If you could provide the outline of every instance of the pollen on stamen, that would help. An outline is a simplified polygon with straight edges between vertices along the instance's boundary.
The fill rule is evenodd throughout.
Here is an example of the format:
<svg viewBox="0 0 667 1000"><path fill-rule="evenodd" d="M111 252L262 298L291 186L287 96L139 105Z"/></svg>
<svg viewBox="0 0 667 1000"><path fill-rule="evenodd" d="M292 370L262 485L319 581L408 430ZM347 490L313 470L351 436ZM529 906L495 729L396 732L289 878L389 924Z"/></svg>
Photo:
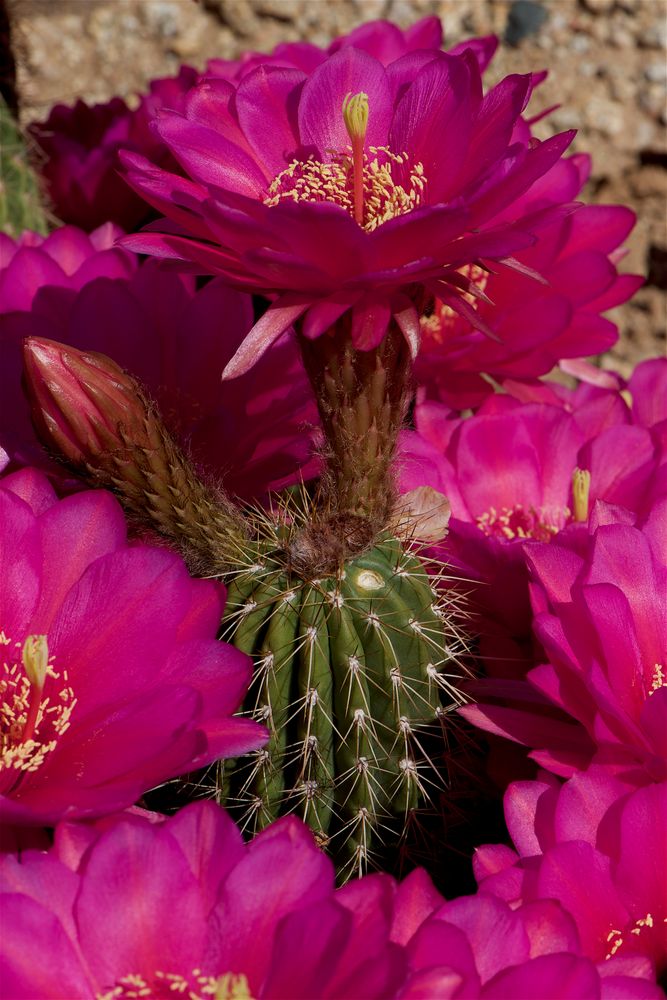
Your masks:
<svg viewBox="0 0 667 1000"><path fill-rule="evenodd" d="M513 507L504 507L499 510L493 506L476 518L476 524L485 535L509 541L517 539L533 539L538 541L549 542L568 522L571 513L567 507L552 512L541 508L524 508L522 504L517 504Z"/></svg>
<svg viewBox="0 0 667 1000"><path fill-rule="evenodd" d="M7 778L13 771L17 781L22 773L36 772L70 725L70 720L76 701L65 670L57 673L48 657L48 645L45 636L31 636L23 643L13 643L3 634L4 654L0 663L0 772ZM15 779L9 778L11 785Z"/></svg>
<svg viewBox="0 0 667 1000"><path fill-rule="evenodd" d="M662 664L656 663L654 667L654 672L652 677L651 688L649 691L649 697L659 690L663 687L667 686L667 678Z"/></svg>
<svg viewBox="0 0 667 1000"><path fill-rule="evenodd" d="M363 156L361 175L363 202L363 218L356 220L365 231L370 232L394 218L411 212L423 203L427 182L421 161L409 166L407 153L395 154L386 147L369 146ZM330 162L325 162L312 158L305 160L293 160L269 185L263 204L272 207L284 201L323 203L328 201L341 207L355 219L355 189L352 150L349 146L346 151L336 152Z"/></svg>

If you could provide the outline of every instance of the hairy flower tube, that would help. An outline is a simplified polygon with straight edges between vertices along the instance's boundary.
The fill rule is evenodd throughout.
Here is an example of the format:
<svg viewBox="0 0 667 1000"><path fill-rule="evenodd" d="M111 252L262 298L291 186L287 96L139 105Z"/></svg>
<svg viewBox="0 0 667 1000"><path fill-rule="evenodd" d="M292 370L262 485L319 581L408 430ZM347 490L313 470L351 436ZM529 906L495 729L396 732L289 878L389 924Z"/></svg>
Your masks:
<svg viewBox="0 0 667 1000"><path fill-rule="evenodd" d="M538 227L572 209L561 204L527 212L496 223L501 213L557 162L573 137L567 132L540 143L530 138L520 118L534 83L530 76L510 76L483 97L478 61L470 51L455 56L428 49L384 65L370 54L348 46L331 55L309 75L300 70L261 65L237 82L208 78L188 94L185 113L162 112L153 126L188 177L177 177L135 154L123 154L128 181L170 220L124 241L135 250L190 263L203 273L220 273L237 287L269 296L272 302L225 370L228 377L243 374L290 324L298 320L305 338L317 338L348 313L353 344L364 351L379 345L393 319L415 354L420 340L419 315L425 299L438 296L483 329L487 329L464 295L477 289L458 269L471 263L493 260L512 267L511 255L534 242ZM353 98L367 109L355 125L346 113Z"/></svg>
<svg viewBox="0 0 667 1000"><path fill-rule="evenodd" d="M225 599L216 584L192 580L178 556L163 549L127 543L124 518L117 502L107 492L84 492L59 501L42 474L25 469L0 480L2 535L0 542L0 677L1 717L0 815L4 824L52 824L65 816L98 816L131 805L145 791L164 780L217 759L259 747L265 739L261 726L231 716L243 697L250 678L250 662L244 655L214 639Z"/></svg>

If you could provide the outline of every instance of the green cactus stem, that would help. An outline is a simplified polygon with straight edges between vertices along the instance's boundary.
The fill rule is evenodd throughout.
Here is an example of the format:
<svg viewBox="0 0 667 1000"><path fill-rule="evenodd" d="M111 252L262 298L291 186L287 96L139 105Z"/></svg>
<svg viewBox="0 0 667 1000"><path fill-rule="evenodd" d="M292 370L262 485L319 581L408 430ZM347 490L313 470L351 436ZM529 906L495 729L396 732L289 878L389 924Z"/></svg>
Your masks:
<svg viewBox="0 0 667 1000"><path fill-rule="evenodd" d="M47 233L47 218L42 204L38 179L30 164L26 147L18 127L7 105L0 97L0 230L17 239L25 229L42 234Z"/></svg>
<svg viewBox="0 0 667 1000"><path fill-rule="evenodd" d="M221 765L219 793L247 830L257 831L287 812L296 812L311 826L321 843L328 845L344 876L363 873L392 826L400 834L410 813L423 801L438 775L419 748L425 731L464 701L454 685L461 642L446 602L437 600L424 564L387 532L370 549L340 567L335 575L307 580L290 570L285 561L292 538L300 532L298 511L289 526L258 517L258 532L264 539L254 544L230 580L222 636L255 658L255 672L244 711L267 726L271 735L266 747L245 759Z"/></svg>

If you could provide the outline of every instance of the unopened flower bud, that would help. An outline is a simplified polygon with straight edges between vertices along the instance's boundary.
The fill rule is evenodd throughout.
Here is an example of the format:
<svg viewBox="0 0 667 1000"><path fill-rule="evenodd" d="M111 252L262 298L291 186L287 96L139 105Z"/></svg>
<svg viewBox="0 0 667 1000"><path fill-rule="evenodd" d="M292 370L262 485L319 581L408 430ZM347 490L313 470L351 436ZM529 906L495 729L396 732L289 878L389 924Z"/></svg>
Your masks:
<svg viewBox="0 0 667 1000"><path fill-rule="evenodd" d="M94 352L83 352L49 340L31 337L24 342L24 362L27 386L32 405L32 416L39 436L47 446L55 447L74 465L96 465L99 456L124 445L119 436L121 427L135 439L145 437L145 404L133 379L108 357Z"/></svg>
<svg viewBox="0 0 667 1000"><path fill-rule="evenodd" d="M213 577L226 571L248 533L239 511L221 489L207 486L165 428L156 407L146 397L138 383L105 355L80 350L40 338L27 338L24 347L25 372L35 426L45 445L59 450L92 484L114 490L129 516L140 525L164 536L181 552L193 573Z"/></svg>

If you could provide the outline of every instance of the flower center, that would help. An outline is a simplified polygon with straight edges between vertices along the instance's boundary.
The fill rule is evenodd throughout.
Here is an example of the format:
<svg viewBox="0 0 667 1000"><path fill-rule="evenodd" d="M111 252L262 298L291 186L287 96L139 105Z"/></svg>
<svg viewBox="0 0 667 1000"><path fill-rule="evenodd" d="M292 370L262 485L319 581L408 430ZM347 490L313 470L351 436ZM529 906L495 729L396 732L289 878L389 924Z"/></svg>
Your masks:
<svg viewBox="0 0 667 1000"><path fill-rule="evenodd" d="M22 643L14 643L0 630L0 790L5 794L15 788L24 773L37 771L49 752L55 748L59 737L69 728L71 715L76 702L65 671L57 674L49 660L47 636L31 635Z"/></svg>
<svg viewBox="0 0 667 1000"><path fill-rule="evenodd" d="M348 94L343 103L342 113L351 143L345 151L334 151L331 162L322 162L312 157L306 160L294 159L269 185L264 204L274 206L285 200L335 203L346 210L365 231L370 232L391 219L409 212L420 205L426 184L422 162L408 167L408 153L396 154L386 147L365 146L369 109L367 94L359 93L355 95Z"/></svg>
<svg viewBox="0 0 667 1000"><path fill-rule="evenodd" d="M246 975L240 974L226 973L218 977L203 976L200 969L195 969L188 978L179 974L156 971L150 983L141 975L132 974L121 978L110 991L97 995L96 1000L137 1000L161 1000L165 998L185 997L189 1000L253 1000Z"/></svg>
<svg viewBox="0 0 667 1000"><path fill-rule="evenodd" d="M544 542L548 542L570 522L587 522L589 514L589 499L591 475L589 471L575 468L572 477L573 512L567 507L550 509L530 507L526 510L521 503L511 507L504 507L499 510L492 506L489 510L476 517L476 524L485 535L508 541L519 539L531 539Z"/></svg>
<svg viewBox="0 0 667 1000"><path fill-rule="evenodd" d="M569 509L548 511L543 508L525 508L520 503L512 507L504 507L499 510L492 506L484 513L476 518L477 525L483 533L490 537L496 537L502 540L531 539L546 542L550 541L566 524L570 515Z"/></svg>

